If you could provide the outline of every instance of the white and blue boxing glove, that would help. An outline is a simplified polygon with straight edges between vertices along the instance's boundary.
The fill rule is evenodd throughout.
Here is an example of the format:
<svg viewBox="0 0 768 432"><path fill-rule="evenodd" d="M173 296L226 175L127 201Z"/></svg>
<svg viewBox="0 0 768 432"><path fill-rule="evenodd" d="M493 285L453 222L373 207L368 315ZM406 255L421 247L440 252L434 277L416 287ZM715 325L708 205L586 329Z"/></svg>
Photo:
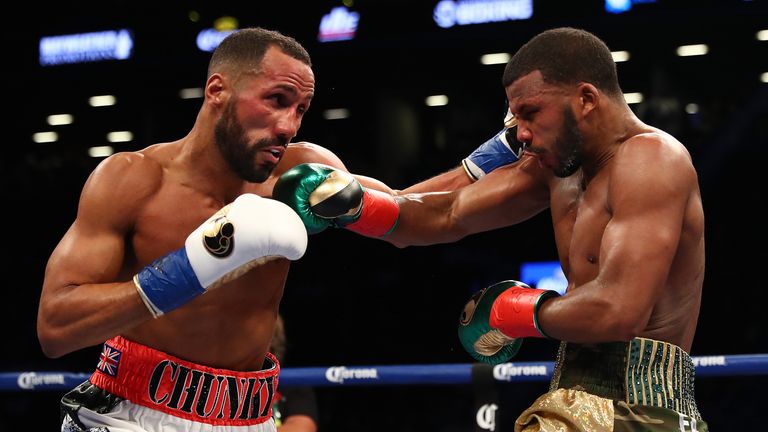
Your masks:
<svg viewBox="0 0 768 432"><path fill-rule="evenodd" d="M243 194L209 218L187 237L184 246L156 260L135 275L133 281L143 301L155 318L179 307L209 290L238 277L257 265L271 259L280 258L296 260L302 257L307 247L307 232L299 216L288 206L278 201L251 194Z"/></svg>
<svg viewBox="0 0 768 432"><path fill-rule="evenodd" d="M525 148L525 144L516 139L516 131L517 121L508 109L504 122L504 128L500 132L477 148L466 158L462 160L462 164L468 176L474 181L478 180L495 169L516 162L521 158Z"/></svg>

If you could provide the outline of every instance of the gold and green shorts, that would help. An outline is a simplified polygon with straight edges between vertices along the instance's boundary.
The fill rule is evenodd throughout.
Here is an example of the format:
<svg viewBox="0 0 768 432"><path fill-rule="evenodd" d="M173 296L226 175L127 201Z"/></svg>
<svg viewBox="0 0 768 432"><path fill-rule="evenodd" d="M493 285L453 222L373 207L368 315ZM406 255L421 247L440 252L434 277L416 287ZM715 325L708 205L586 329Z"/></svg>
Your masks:
<svg viewBox="0 0 768 432"><path fill-rule="evenodd" d="M529 432L536 431L550 432L581 431L692 431L705 432L709 430L697 410L694 394L694 365L688 354L676 345L650 339L636 338L628 342L597 344L585 344L561 343L549 392L538 398L516 421L515 431Z"/></svg>

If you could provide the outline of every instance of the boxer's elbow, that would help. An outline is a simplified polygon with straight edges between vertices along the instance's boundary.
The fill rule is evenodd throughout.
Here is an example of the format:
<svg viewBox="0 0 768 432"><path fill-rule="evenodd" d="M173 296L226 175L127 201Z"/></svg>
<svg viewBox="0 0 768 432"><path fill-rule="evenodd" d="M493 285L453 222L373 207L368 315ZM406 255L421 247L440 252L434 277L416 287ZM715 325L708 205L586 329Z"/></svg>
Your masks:
<svg viewBox="0 0 768 432"><path fill-rule="evenodd" d="M44 355L49 358L59 358L77 349L75 346L73 337L69 336L65 328L53 324L43 315L38 316L37 329L38 341Z"/></svg>
<svg viewBox="0 0 768 432"><path fill-rule="evenodd" d="M616 308L605 317L606 324L604 328L607 335L607 340L625 341L629 341L640 335L645 328L645 324L631 314L624 310Z"/></svg>
<svg viewBox="0 0 768 432"><path fill-rule="evenodd" d="M57 337L56 332L46 327L38 325L38 329L37 331L39 344L44 355L49 358L57 358L61 357L69 352L66 348L64 344L62 344L59 337Z"/></svg>
<svg viewBox="0 0 768 432"><path fill-rule="evenodd" d="M55 349L53 345L49 343L45 343L41 340L40 344L42 349L43 354L48 358L52 359L56 359L64 356L68 351L63 350L59 349Z"/></svg>

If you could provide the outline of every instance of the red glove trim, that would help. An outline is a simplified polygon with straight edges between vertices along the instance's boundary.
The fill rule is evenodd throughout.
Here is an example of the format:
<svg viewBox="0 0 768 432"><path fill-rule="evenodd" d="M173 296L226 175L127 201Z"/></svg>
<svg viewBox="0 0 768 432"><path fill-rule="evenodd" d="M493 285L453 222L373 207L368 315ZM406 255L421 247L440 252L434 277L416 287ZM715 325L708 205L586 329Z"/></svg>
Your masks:
<svg viewBox="0 0 768 432"><path fill-rule="evenodd" d="M491 327L498 329L511 338L529 337L549 337L539 328L537 317L538 308L548 299L558 295L555 291L520 287L511 287L498 296L491 307L489 323Z"/></svg>
<svg viewBox="0 0 768 432"><path fill-rule="evenodd" d="M362 211L359 218L353 223L344 227L365 236L374 237L383 237L393 230L396 225L399 215L400 208L396 201L390 194L376 190L365 188L363 198Z"/></svg>

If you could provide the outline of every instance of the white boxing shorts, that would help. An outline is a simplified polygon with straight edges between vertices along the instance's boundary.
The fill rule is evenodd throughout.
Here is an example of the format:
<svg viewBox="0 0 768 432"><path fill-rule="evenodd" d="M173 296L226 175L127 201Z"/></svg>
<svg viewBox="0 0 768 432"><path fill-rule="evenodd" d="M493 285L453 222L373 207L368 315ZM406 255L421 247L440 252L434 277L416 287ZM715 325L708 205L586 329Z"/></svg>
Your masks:
<svg viewBox="0 0 768 432"><path fill-rule="evenodd" d="M278 382L279 363L271 353L265 358L264 369L252 372L244 372L213 368L189 362L118 336L105 342L96 370L87 381L65 395L61 400L63 432L195 432L199 431L272 432L276 430L272 415L272 406Z"/></svg>

